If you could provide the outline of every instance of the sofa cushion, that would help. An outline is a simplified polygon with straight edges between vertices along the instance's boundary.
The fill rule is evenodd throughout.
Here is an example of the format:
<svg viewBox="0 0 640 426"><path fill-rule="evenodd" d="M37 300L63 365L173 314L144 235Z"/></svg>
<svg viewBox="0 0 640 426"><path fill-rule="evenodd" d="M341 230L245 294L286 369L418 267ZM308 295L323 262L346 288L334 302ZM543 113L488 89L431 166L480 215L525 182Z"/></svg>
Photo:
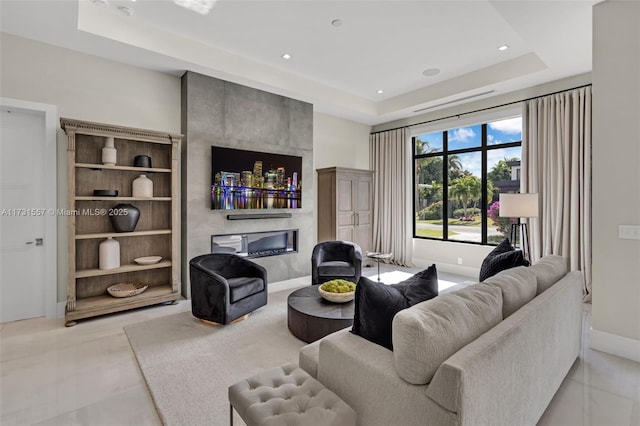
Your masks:
<svg viewBox="0 0 640 426"><path fill-rule="evenodd" d="M531 266L531 270L535 273L537 280L537 294L539 294L546 290L566 275L567 271L566 261L562 256L554 255L549 255L542 258L535 264Z"/></svg>
<svg viewBox="0 0 640 426"><path fill-rule="evenodd" d="M522 250L516 250L511 244L508 239L504 239L501 243L492 250L483 261L479 276L479 281L482 282L488 278L504 270L519 266L529 266L529 262L525 259Z"/></svg>
<svg viewBox="0 0 640 426"><path fill-rule="evenodd" d="M393 332L394 364L399 375L407 382L418 385L429 383L440 364L460 349L497 324L502 320L502 293L499 287L486 285L473 285L464 289L441 295L435 298L418 304L397 314L394 319L392 328Z"/></svg>
<svg viewBox="0 0 640 426"><path fill-rule="evenodd" d="M318 265L318 276L340 276L349 277L355 275L355 267L353 264L343 261L328 261L322 262Z"/></svg>
<svg viewBox="0 0 640 426"><path fill-rule="evenodd" d="M484 284L497 286L501 289L503 301L502 308L503 318L506 318L530 301L536 296L537 282L535 274L526 267L521 266L500 272L496 275L485 280Z"/></svg>
<svg viewBox="0 0 640 426"><path fill-rule="evenodd" d="M254 277L241 277L239 278L228 278L227 280L229 284L230 296L230 302L235 303L244 298L260 292L264 290L264 283L263 279Z"/></svg>
<svg viewBox="0 0 640 426"><path fill-rule="evenodd" d="M432 298L438 295L438 284L436 266L434 265L400 283L389 285L371 280L365 277L361 277L356 288L353 333L393 351L392 336L392 320L399 311L421 302Z"/></svg>

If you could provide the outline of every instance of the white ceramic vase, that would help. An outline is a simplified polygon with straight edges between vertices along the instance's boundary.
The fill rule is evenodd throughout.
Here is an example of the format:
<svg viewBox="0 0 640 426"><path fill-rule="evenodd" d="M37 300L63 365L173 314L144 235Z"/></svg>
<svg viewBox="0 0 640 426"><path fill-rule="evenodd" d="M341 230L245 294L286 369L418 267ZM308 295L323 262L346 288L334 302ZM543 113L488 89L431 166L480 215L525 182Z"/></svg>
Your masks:
<svg viewBox="0 0 640 426"><path fill-rule="evenodd" d="M102 150L102 163L105 165L115 165L117 158L117 151L114 145L114 137L106 137L105 144Z"/></svg>
<svg viewBox="0 0 640 426"><path fill-rule="evenodd" d="M118 241L113 239L112 237L108 237L99 244L99 269L112 269L120 267L120 245Z"/></svg>
<svg viewBox="0 0 640 426"><path fill-rule="evenodd" d="M133 180L132 187L132 197L146 197L150 198L153 197L153 181L148 178L143 173L137 178Z"/></svg>

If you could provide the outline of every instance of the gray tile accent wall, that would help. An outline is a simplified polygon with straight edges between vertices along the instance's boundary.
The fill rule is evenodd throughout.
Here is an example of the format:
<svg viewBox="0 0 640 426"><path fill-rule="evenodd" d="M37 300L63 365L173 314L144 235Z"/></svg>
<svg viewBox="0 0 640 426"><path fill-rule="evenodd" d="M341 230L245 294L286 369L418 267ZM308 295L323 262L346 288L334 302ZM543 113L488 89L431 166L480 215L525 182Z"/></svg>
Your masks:
<svg viewBox="0 0 640 426"><path fill-rule="evenodd" d="M269 231L284 229L299 229L299 253L253 259L267 269L269 283L311 274L310 256L315 243L313 177L313 108L311 104L188 71L182 76L182 130L184 137L182 144L181 186L182 192L182 276L183 296L189 297L188 261L195 256L210 252L210 236L216 234ZM211 145L300 156L303 158L302 175L303 188L301 209L226 211L210 209ZM292 218L228 221L225 216L231 213L239 214L243 212L291 212Z"/></svg>

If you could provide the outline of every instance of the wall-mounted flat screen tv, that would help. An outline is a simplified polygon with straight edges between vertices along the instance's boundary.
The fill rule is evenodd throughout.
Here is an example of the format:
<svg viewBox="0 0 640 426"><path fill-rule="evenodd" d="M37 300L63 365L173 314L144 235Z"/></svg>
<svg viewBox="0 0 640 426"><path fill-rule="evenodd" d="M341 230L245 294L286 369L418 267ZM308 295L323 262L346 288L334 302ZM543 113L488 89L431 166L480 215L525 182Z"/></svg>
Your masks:
<svg viewBox="0 0 640 426"><path fill-rule="evenodd" d="M221 147L212 146L211 154L212 162L211 197L211 209L280 209L301 208L302 180L302 157Z"/></svg>

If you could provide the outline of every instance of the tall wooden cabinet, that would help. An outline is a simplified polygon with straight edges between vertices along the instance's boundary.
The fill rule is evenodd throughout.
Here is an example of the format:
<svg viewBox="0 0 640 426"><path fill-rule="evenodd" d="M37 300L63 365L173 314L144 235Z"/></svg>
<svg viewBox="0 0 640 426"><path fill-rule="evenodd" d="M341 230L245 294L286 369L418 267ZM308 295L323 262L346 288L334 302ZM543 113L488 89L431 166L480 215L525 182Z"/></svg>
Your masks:
<svg viewBox="0 0 640 426"><path fill-rule="evenodd" d="M373 214L373 171L336 167L317 169L318 181L318 198L317 203L318 219L318 241L337 240L345 240L357 243L364 253L371 250Z"/></svg>
<svg viewBox="0 0 640 426"><path fill-rule="evenodd" d="M67 136L67 172L68 194L67 209L58 213L68 216L68 293L65 318L67 326L75 325L75 320L155 304L180 300L179 173L178 169L181 135L61 118L61 126ZM122 203L131 203L140 210L140 217L133 232L114 232L107 211ZM112 269L99 269L99 243L110 236L120 243L120 267ZM143 293L129 297L117 298L108 294L107 287L118 283L131 283L149 285ZM131 182L142 174L153 180L153 197L133 197ZM113 137L117 155L116 165L103 165L102 150L108 137ZM139 155L151 156L151 167L134 167L134 158ZM154 264L137 264L134 259L147 256L162 256L162 260ZM118 189L118 196L95 196L93 190Z"/></svg>

